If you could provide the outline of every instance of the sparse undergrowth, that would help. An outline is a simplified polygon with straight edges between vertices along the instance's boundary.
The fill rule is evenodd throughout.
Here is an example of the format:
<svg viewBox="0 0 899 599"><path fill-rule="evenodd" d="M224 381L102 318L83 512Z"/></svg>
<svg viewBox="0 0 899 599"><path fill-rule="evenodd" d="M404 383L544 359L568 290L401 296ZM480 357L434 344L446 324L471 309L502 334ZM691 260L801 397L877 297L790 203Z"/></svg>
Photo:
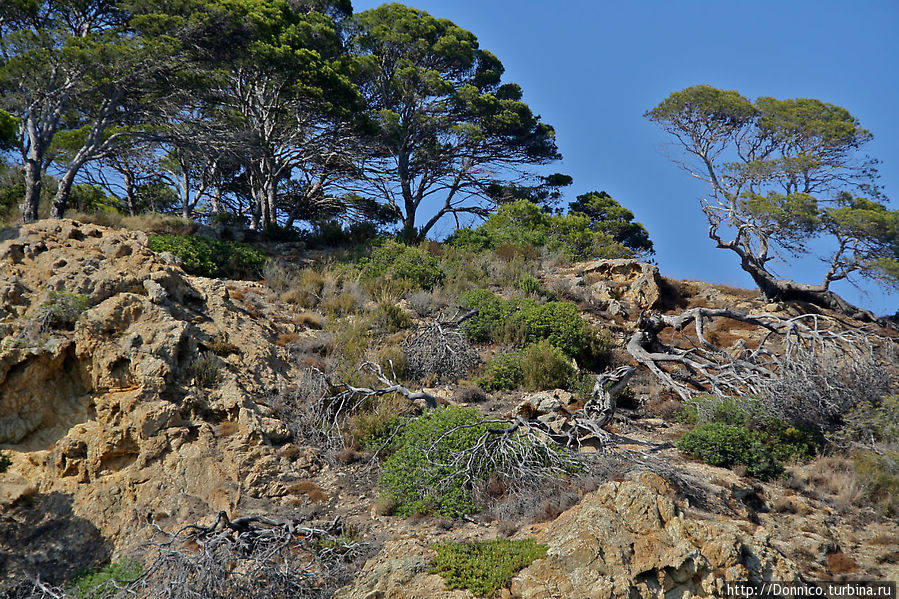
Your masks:
<svg viewBox="0 0 899 599"><path fill-rule="evenodd" d="M467 589L477 596L487 598L494 597L500 589L507 587L514 575L537 559L545 557L547 549L545 545L538 544L532 539L519 540L498 539L487 541L463 543L449 542L434 545L437 556L431 563L430 573L437 574L444 578L447 589Z"/></svg>
<svg viewBox="0 0 899 599"><path fill-rule="evenodd" d="M96 571L86 571L75 576L65 588L67 596L77 599L103 599L113 595L116 588L114 583L131 581L140 576L143 570L143 564L136 560L124 559L119 561L113 562Z"/></svg>

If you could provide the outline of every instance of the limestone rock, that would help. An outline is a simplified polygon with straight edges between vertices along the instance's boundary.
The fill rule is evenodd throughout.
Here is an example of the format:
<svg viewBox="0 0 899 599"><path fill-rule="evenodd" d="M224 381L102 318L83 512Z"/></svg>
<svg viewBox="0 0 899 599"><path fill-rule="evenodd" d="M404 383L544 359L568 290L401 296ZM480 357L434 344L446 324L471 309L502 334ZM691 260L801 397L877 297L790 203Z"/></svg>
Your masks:
<svg viewBox="0 0 899 599"><path fill-rule="evenodd" d="M607 483L562 515L536 539L549 546L547 557L537 561L513 578L511 596L526 599L557 597L582 598L702 596L720 596L722 580L799 580L796 566L771 547L768 540L758 533L750 538L731 522L685 518L674 499L675 491L662 477L649 473L641 473L631 480Z"/></svg>
<svg viewBox="0 0 899 599"><path fill-rule="evenodd" d="M657 267L648 263L626 259L614 259L610 260L596 260L579 263L568 269L562 271L555 276L556 286L568 289L567 295L576 297L591 304L615 317L632 318L656 305L661 296L660 285L661 279Z"/></svg>

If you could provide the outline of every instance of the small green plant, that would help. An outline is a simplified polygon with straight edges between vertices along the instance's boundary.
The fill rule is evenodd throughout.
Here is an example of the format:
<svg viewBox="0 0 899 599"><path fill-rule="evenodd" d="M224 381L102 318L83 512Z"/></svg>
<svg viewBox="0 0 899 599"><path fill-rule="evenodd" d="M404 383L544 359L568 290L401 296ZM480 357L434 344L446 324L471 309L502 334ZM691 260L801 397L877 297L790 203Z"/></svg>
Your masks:
<svg viewBox="0 0 899 599"><path fill-rule="evenodd" d="M131 581L140 576L143 570L143 564L135 560L124 559L110 564L97 571L85 571L73 578L66 586L66 595L81 599L103 599L112 595L114 590L113 581Z"/></svg>
<svg viewBox="0 0 899 599"><path fill-rule="evenodd" d="M523 387L530 391L561 388L566 389L570 387L575 380L576 373L570 359L558 348L552 345L548 340L544 339L534 344L530 344L524 351L521 357L521 368L523 376Z"/></svg>
<svg viewBox="0 0 899 599"><path fill-rule="evenodd" d="M547 550L545 545L538 544L532 539L519 540L498 539L494 540L464 543L448 542L433 545L438 555L431 563L429 573L438 574L444 578L447 589L469 589L475 596L489 598L495 596L500 589L507 587L516 573L529 565L535 560L545 557Z"/></svg>
<svg viewBox="0 0 899 599"><path fill-rule="evenodd" d="M0 451L0 473L5 473L11 465L12 463L11 459Z"/></svg>
<svg viewBox="0 0 899 599"><path fill-rule="evenodd" d="M45 327L70 329L80 315L87 309L88 299L86 295L62 291L50 290L48 298L38 309L38 318Z"/></svg>
<svg viewBox="0 0 899 599"><path fill-rule="evenodd" d="M899 452L894 451L878 454L872 451L862 451L855 454L853 461L856 479L860 482L866 497L870 501L887 517L896 517L899 513Z"/></svg>
<svg viewBox="0 0 899 599"><path fill-rule="evenodd" d="M863 401L843 416L843 425L841 429L830 436L831 440L842 445L893 446L899 446L899 395L885 396L877 402Z"/></svg>
<svg viewBox="0 0 899 599"><path fill-rule="evenodd" d="M382 465L380 483L388 496L396 502L396 513L402 517L420 513L433 513L453 517L476 512L478 508L471 496L471 473L477 478L487 477L482 468L477 468L473 473L462 470L452 464L454 456L474 445L491 425L481 423L482 419L477 410L449 406L428 411L418 418L407 423L394 442L395 451Z"/></svg>
<svg viewBox="0 0 899 599"><path fill-rule="evenodd" d="M524 382L524 373L522 367L522 349L497 355L494 359L487 363L481 376L477 378L476 383L486 391L499 390L509 390L516 389L522 386Z"/></svg>
<svg viewBox="0 0 899 599"><path fill-rule="evenodd" d="M409 313L396 304L387 301L383 301L379 303L374 315L374 324L378 329L388 333L393 333L409 327L412 323L412 319Z"/></svg>
<svg viewBox="0 0 899 599"><path fill-rule="evenodd" d="M220 379L220 364L219 360L213 352L205 352L190 366L190 373L196 385L201 388L214 388L218 383Z"/></svg>
<svg viewBox="0 0 899 599"><path fill-rule="evenodd" d="M150 235L149 240L150 248L156 252L171 252L181 260L184 270L190 274L213 278L257 278L261 276L267 259L265 254L248 244L234 241L223 241L197 236L164 234L166 235Z"/></svg>
<svg viewBox="0 0 899 599"><path fill-rule="evenodd" d="M530 295L538 295L544 292L539 280L532 275L526 274L518 281L517 286L523 293Z"/></svg>
<svg viewBox="0 0 899 599"><path fill-rule="evenodd" d="M776 454L764 443L760 434L745 427L718 422L707 422L699 425L679 439L675 444L678 449L711 465L731 468L739 464L745 465L747 474L764 480L769 480L781 476L783 472L783 465Z"/></svg>

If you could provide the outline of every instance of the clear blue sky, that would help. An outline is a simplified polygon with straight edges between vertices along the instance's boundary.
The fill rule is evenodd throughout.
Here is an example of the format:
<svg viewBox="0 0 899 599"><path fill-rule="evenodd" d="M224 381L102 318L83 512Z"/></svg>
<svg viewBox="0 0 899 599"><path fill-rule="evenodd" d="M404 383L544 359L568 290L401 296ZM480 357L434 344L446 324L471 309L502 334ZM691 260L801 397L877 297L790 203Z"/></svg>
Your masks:
<svg viewBox="0 0 899 599"><path fill-rule="evenodd" d="M874 136L866 151L881 160L881 181L896 210L899 203L899 0L842 1L812 0L738 2L698 1L654 1L421 0L405 3L456 23L477 35L481 46L497 55L506 67L505 80L522 84L525 101L555 129L563 161L548 170L572 174L575 184L566 191L566 201L590 190L604 190L633 212L649 231L657 251L657 260L663 275L753 287L729 251L715 249L707 237L705 220L697 205L706 190L668 159L675 151L661 131L641 115L675 90L702 83L741 92L744 96L810 97L847 107ZM899 296L866 284L862 294L844 284L833 288L852 301L884 315L899 310ZM797 265L777 264L778 274L817 283L824 272L814 258ZM382 2L353 0L355 11L376 7Z"/></svg>

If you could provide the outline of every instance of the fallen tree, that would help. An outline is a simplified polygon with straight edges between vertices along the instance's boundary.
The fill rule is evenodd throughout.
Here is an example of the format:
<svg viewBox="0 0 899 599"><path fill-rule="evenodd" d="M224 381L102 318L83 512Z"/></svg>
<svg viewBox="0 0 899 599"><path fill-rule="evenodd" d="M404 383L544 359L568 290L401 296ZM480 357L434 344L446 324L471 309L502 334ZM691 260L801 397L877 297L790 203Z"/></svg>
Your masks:
<svg viewBox="0 0 899 599"><path fill-rule="evenodd" d="M677 315L645 314L637 321L637 328L627 343L627 350L634 359L648 369L666 386L685 400L698 393L707 393L722 398L754 397L764 404L765 411L789 420L825 429L832 427L843 413L867 397L878 397L890 391L890 375L877 355L879 351L892 351L893 342L865 329L847 326L835 319L817 314L806 314L790 317L767 313L749 314L725 308L709 308L697 307ZM713 323L721 318L757 327L757 334L748 340L741 339L726 349L711 342L708 333ZM666 344L659 335L668 329L674 334L674 341Z"/></svg>

